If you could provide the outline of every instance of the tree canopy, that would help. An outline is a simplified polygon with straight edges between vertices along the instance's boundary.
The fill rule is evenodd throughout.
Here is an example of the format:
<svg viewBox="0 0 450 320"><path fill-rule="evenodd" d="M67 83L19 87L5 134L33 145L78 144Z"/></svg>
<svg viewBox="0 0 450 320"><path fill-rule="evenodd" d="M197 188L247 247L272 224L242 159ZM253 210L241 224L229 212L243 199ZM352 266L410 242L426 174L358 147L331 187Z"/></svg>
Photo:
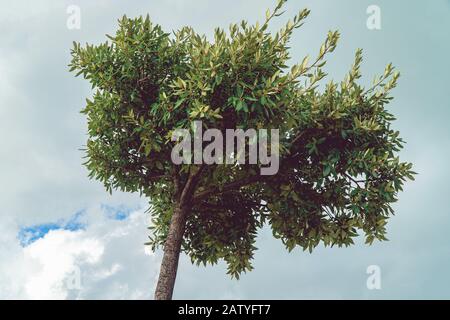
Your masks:
<svg viewBox="0 0 450 320"><path fill-rule="evenodd" d="M241 272L251 270L257 232L264 225L270 226L274 237L281 240L289 251L298 246L311 252L320 243L326 246L349 246L360 233L370 245L375 239L386 240L386 224L393 211L392 206L406 179L413 179L412 164L399 161L398 153L404 142L392 125L394 116L385 108L392 99L391 91L396 85L399 75L389 63L382 75L376 77L372 86L365 88L359 83L362 51L357 49L354 62L343 81L324 83L326 56L336 48L339 37L338 31L329 32L314 59L306 57L297 63L290 61L289 44L293 32L303 24L310 10L302 10L278 32L269 32L269 22L280 15L285 1L281 0L273 12L268 11L264 23L252 25L245 23L231 24L228 31L216 28L212 40L188 27L167 34L147 17L131 19L124 16L115 35L99 45L74 44L70 68L89 81L95 91L82 111L88 119L88 139L86 149L86 165L92 178L100 180L110 192L114 189L141 193L150 199L152 221L149 245L155 248L165 243L176 202L184 196L189 206L181 249L197 264L215 263L222 259L227 262L229 274L238 277ZM172 131L181 128L192 130L192 123L201 119L204 128L280 129L280 169L276 175L259 175L260 164L214 165L185 164L175 165L171 160L171 152L175 143L171 138Z"/></svg>

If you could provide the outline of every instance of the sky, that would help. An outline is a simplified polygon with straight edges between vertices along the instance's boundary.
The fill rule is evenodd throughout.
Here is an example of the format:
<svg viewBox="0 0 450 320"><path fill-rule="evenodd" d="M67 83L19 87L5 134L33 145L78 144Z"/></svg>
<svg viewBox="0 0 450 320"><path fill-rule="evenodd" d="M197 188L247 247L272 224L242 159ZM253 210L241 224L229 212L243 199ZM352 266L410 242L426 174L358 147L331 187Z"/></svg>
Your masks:
<svg viewBox="0 0 450 320"><path fill-rule="evenodd" d="M162 252L151 252L144 245L148 235L148 201L136 194L107 193L99 182L88 180L81 149L86 141L86 119L79 112L92 92L88 83L68 72L72 41L99 43L116 30L118 18L125 14L131 17L148 14L168 32L188 24L201 33L211 35L214 28L245 19L252 23L264 20L265 9L274 7L275 0L186 1L182 0L90 1L86 0L56 1L0 1L0 299L152 299ZM382 73L386 64L392 62L402 74L398 86L393 92L395 99L387 108L399 118L394 124L408 144L401 153L401 160L412 162L418 175L416 181L408 183L395 206L395 215L388 224L388 241L368 247L361 241L351 248L317 248L311 255L298 249L288 253L279 240L273 239L270 230L263 229L258 237L253 271L234 281L225 274L226 265L195 267L185 255L181 257L174 298L182 299L450 299L450 211L449 207L450 107L448 74L450 70L450 1L372 0L289 0L285 15L273 22L272 31L305 6L312 11L306 23L293 37L291 47L292 61L300 61L307 54L315 55L328 30L340 30L341 38L337 49L327 60L328 79L341 80L350 67L356 48L364 50L363 82L368 84L374 75ZM375 4L380 10L381 30L369 30L367 7ZM79 7L81 22L79 30L67 28L70 6ZM370 266L377 266L380 285L374 288L367 285Z"/></svg>

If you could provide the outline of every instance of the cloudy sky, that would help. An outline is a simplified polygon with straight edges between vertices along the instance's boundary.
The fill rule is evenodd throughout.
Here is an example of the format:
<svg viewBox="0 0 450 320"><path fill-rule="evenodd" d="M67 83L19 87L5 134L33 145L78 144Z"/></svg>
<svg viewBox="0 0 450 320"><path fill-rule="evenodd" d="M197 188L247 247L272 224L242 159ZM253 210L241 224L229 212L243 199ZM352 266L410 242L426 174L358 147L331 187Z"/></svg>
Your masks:
<svg viewBox="0 0 450 320"><path fill-rule="evenodd" d="M148 14L167 31L188 25L209 36L215 27L246 19L252 22L263 19L266 8L273 7L273 0L208 1L204 0L68 1L0 1L0 298L93 299L147 299L152 297L162 252L151 253L143 246L147 236L148 215L144 214L149 202L136 195L119 193L107 194L100 183L88 180L80 149L86 141L86 120L79 112L90 93L89 84L67 72L72 41L98 43L115 30L118 18L125 14L131 17ZM416 181L407 185L395 207L396 215L389 223L389 241L368 247L360 243L351 248L319 248L312 254L296 250L288 254L280 242L271 238L270 230L260 232L254 270L237 281L226 276L224 265L205 267L192 266L186 257L182 256L174 298L200 298L272 298L276 299L327 298L377 299L382 298L450 298L450 211L449 207L450 109L449 53L450 47L450 1L372 0L290 0L284 20L304 6L313 10L305 25L292 40L292 57L300 61L304 55L316 53L328 30L339 29L342 35L338 48L329 59L328 71L331 79L340 80L351 65L355 49L364 48L365 61L362 69L367 81L384 70L385 64L392 62L403 73L398 87L394 92L395 99L389 108L399 118L395 125L408 143L401 155L403 160L413 162L419 174ZM381 30L369 30L365 24L369 16L366 11L369 5L377 5L381 11ZM369 290L366 284L368 267L374 265L381 271L381 289ZM67 28L67 8L76 5L81 12L81 29ZM284 21L282 16L273 24L274 29Z"/></svg>

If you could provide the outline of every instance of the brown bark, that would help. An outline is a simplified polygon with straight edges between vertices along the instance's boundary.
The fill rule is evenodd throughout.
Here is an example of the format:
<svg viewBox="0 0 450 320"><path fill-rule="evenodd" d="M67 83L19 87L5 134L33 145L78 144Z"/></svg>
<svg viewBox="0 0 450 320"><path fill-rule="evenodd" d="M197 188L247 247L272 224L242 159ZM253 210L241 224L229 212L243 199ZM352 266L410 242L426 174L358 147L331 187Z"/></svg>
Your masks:
<svg viewBox="0 0 450 320"><path fill-rule="evenodd" d="M167 238L164 247L164 252L162 262L161 264L159 277L155 293L155 300L171 300L173 292L177 271L179 258L185 227L188 210L186 206L177 205L174 209L170 224Z"/></svg>
<svg viewBox="0 0 450 320"><path fill-rule="evenodd" d="M165 242L163 258L161 264L159 277L155 292L155 300L171 300L173 292L177 273L178 264L185 228L187 217L191 207L189 204L192 198L193 193L203 170L205 166L200 166L196 171L190 174L188 179L182 188L177 174L174 175L175 191L174 198L175 204L173 214L170 222L168 235Z"/></svg>

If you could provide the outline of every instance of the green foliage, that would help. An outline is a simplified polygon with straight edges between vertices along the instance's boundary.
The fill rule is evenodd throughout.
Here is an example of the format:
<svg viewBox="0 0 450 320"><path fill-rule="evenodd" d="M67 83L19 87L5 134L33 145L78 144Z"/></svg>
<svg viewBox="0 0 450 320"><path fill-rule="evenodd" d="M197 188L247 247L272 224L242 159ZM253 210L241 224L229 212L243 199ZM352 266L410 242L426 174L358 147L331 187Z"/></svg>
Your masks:
<svg viewBox="0 0 450 320"><path fill-rule="evenodd" d="M389 64L382 76L376 78L372 87L366 90L356 82L360 78L361 50L357 50L354 65L341 83L330 82L319 91L319 85L326 75L323 70L326 55L335 49L339 36L339 32L329 32L315 59L304 58L300 63L288 67L289 53L288 43L294 31L302 25L310 11L302 10L280 30L274 34L268 31L268 22L281 14L282 0L273 12L268 11L263 25L231 24L228 32L216 28L212 42L187 26L171 34L163 32L160 26L152 24L148 18L121 18L116 36L107 36L110 40L98 46L74 44L70 68L89 81L96 91L82 112L87 116L89 137L86 152L86 165L92 178L102 181L108 190L116 189L142 193L150 198L153 221L150 244L155 248L164 243L173 209L190 177L201 170L198 180L190 195L191 212L187 220L183 249L195 263L215 263L222 258L228 263L230 275L238 277L242 271L250 270L257 230L269 223L275 237L281 239L289 251L297 246L310 251L321 242L325 245L349 246L358 234L363 232L369 245L376 239L385 240L387 219L394 213L391 207L406 179L413 179L412 165L400 161L396 155L404 142L390 125L395 117L384 108L391 100L390 92L395 86L399 75ZM173 165L170 156L174 143L170 140L172 131L177 128L190 128L194 120L202 120L205 128L280 128L280 172L273 176L258 176L258 165Z"/></svg>

